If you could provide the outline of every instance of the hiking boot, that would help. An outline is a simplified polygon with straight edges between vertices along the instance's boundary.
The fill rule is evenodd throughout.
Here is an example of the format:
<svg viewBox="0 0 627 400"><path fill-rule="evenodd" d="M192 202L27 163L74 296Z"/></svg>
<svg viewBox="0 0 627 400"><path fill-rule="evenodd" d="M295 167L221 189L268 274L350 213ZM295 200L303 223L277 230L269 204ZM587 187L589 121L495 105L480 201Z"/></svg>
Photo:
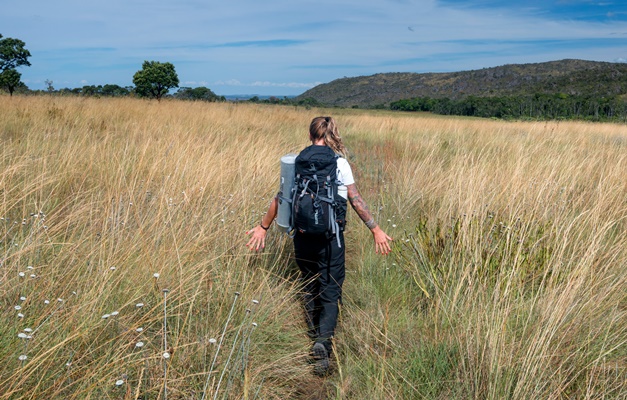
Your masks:
<svg viewBox="0 0 627 400"><path fill-rule="evenodd" d="M313 357L315 361L314 368L314 373L319 376L324 376L328 373L329 367L329 357L328 352L326 348L323 343L316 342L312 349Z"/></svg>

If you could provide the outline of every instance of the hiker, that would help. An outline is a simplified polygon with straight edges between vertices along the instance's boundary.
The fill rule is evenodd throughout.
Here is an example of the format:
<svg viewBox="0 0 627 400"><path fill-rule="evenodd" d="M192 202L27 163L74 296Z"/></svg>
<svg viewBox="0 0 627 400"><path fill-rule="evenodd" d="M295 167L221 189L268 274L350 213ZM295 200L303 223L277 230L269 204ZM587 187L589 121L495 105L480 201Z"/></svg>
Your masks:
<svg viewBox="0 0 627 400"><path fill-rule="evenodd" d="M300 229L294 229L294 240L295 258L301 272L301 276L304 286L304 303L309 334L314 341L312 353L315 360L314 371L320 375L326 374L329 366L329 356L332 351L332 339L336 327L342 286L345 276L345 250L343 233L345 222L347 199L360 218L371 231L374 239L376 252L386 255L391 251L390 243L392 239L378 226L356 186L350 165L345 158L346 150L340 137L336 123L332 117L315 117L309 126L309 139L312 145L303 150L295 160L298 167L299 158L313 157L319 160L330 155L336 179L337 198L332 202L339 204L335 217L337 230L331 234L309 234ZM279 203L279 194L272 201L260 224L246 232L251 238L246 244L249 249L257 251L264 248L267 231L277 215Z"/></svg>

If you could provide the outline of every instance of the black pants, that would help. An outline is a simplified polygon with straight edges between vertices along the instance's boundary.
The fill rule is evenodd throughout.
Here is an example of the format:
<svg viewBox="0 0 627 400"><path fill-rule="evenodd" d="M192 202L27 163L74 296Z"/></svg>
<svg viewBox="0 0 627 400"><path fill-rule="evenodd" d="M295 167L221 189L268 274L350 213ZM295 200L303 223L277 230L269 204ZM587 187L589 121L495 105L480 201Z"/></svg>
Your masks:
<svg viewBox="0 0 627 400"><path fill-rule="evenodd" d="M344 239L342 232L340 236L341 247L339 247L335 236L328 238L324 235L309 235L297 233L294 238L295 257L301 273L304 295L304 306L310 335L315 341L323 343L330 353L332 349L331 342L336 327L343 282L345 277L345 262Z"/></svg>

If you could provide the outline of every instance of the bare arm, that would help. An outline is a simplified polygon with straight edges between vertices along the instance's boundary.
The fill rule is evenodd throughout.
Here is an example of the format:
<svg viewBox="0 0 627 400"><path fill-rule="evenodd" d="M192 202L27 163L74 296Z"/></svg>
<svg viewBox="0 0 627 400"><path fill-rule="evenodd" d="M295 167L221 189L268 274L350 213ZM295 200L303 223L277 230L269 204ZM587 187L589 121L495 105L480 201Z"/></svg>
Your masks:
<svg viewBox="0 0 627 400"><path fill-rule="evenodd" d="M245 233L252 236L246 245L249 249L257 251L261 249L265 248L265 237L268 229L274 220L277 214L278 210L278 198L275 196L271 202L267 211L265 215L263 216L260 224Z"/></svg>
<svg viewBox="0 0 627 400"><path fill-rule="evenodd" d="M365 201L361 196L355 184L347 185L348 199L352 207L373 234L376 252L386 255L391 251L390 242L393 239L386 234L376 223Z"/></svg>

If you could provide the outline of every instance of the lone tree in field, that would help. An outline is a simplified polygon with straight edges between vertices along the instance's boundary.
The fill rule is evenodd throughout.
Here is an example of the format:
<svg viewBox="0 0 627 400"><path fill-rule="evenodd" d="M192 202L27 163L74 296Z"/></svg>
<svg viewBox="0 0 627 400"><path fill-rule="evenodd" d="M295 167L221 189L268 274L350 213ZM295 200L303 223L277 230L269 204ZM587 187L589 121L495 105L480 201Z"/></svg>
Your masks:
<svg viewBox="0 0 627 400"><path fill-rule="evenodd" d="M21 74L17 70L13 69L8 69L0 72L0 87L6 88L11 97L16 88L20 87L20 82Z"/></svg>
<svg viewBox="0 0 627 400"><path fill-rule="evenodd" d="M178 87L179 81L178 77L175 71L174 65L168 62L164 63L153 61L144 61L141 70L134 74L133 81L136 87L136 93L143 97L151 97L155 98L159 101L163 95L167 94L170 89Z"/></svg>
<svg viewBox="0 0 627 400"><path fill-rule="evenodd" d="M21 79L21 74L15 68L22 66L30 66L28 59L31 55L29 51L24 48L25 44L24 42L18 39L10 38L4 38L0 33L0 87L6 88L9 92L11 96L16 88L21 86L20 77Z"/></svg>

